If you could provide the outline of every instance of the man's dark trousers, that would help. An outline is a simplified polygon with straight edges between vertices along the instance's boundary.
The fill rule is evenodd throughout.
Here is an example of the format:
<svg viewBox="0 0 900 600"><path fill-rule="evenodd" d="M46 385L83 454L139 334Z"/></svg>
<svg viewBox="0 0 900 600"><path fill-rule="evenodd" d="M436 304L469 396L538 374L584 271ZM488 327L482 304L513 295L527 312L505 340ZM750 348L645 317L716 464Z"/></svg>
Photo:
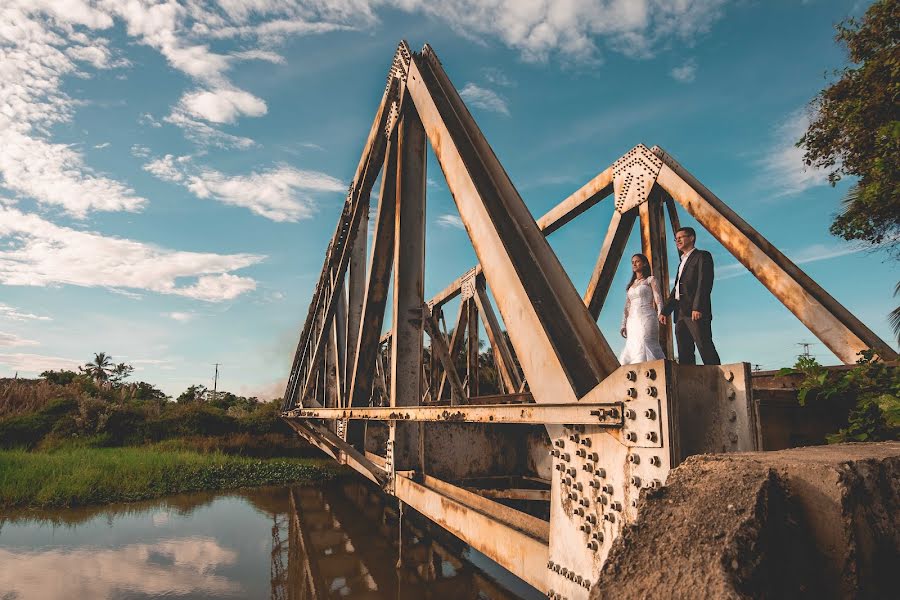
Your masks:
<svg viewBox="0 0 900 600"><path fill-rule="evenodd" d="M696 364L695 345L705 365L717 365L721 364L720 358L712 341L711 324L711 317L704 317L696 321L692 321L689 309L685 316L677 319L674 330L678 348L678 364Z"/></svg>

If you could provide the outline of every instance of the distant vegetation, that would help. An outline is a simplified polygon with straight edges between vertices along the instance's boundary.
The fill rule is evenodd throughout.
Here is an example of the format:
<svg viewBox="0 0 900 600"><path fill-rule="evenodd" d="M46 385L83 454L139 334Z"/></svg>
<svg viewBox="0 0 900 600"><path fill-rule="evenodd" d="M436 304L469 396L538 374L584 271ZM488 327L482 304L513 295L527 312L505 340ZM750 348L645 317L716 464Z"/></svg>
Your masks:
<svg viewBox="0 0 900 600"><path fill-rule="evenodd" d="M214 394L201 385L191 385L174 400L148 382L127 382L133 371L131 365L115 362L103 352L77 370L45 371L39 379L0 379L0 506L71 506L79 504L141 499L185 491L228 489L242 486L292 482L327 476L331 471L304 457L322 456L304 442L279 418L280 400L264 401L223 391Z"/></svg>
<svg viewBox="0 0 900 600"><path fill-rule="evenodd" d="M825 437L828 443L861 442L870 442L900 439L900 369L876 360L873 350L861 352L856 366L847 371L832 371L820 365L814 357L800 356L794 367L780 370L781 375L797 374L803 376L798 385L798 398L800 405L819 404L851 407L847 419L847 426Z"/></svg>
<svg viewBox="0 0 900 600"><path fill-rule="evenodd" d="M62 447L112 447L167 442L180 448L209 452L220 450L225 452L255 456L294 456L307 454L311 451L278 417L278 401L265 402L224 391L215 394L200 385L191 385L174 401L149 382L126 382L134 368L124 363L115 364L107 354L101 352L76 372L67 370L43 372L40 379L0 379L0 449L51 450Z"/></svg>

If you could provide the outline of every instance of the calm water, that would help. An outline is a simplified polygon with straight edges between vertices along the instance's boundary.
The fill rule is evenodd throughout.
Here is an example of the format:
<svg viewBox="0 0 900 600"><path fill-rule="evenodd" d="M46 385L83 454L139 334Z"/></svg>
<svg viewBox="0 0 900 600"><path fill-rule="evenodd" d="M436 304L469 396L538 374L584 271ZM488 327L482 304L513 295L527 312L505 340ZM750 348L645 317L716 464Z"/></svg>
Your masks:
<svg viewBox="0 0 900 600"><path fill-rule="evenodd" d="M539 598L543 596L484 557L422 519L403 517L402 567L398 568L398 529L396 510L366 483L346 482L321 487L265 488L226 494L195 494L172 497L150 503L108 506L101 509L32 512L0 516L0 600L27 599L249 598L296 599L352 598L380 599L457 598Z"/></svg>

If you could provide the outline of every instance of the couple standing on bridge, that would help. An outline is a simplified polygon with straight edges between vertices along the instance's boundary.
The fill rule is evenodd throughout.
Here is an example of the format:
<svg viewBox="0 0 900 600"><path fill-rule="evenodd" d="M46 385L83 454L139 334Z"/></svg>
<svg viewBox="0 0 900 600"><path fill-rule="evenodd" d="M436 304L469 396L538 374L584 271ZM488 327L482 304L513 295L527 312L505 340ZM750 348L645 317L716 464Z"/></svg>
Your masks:
<svg viewBox="0 0 900 600"><path fill-rule="evenodd" d="M711 325L711 294L714 276L713 260L709 252L695 248L696 232L692 227L681 227L675 234L676 245L680 254L680 262L672 293L667 303L662 303L658 282L652 274L648 258L642 254L635 254L631 260L633 275L626 289L626 300L621 335L626 338L626 345L619 358L622 365L667 358L659 342L659 324L667 324L667 316L672 312L678 349L678 363L683 364L696 364L695 346L705 365L722 364L712 340Z"/></svg>

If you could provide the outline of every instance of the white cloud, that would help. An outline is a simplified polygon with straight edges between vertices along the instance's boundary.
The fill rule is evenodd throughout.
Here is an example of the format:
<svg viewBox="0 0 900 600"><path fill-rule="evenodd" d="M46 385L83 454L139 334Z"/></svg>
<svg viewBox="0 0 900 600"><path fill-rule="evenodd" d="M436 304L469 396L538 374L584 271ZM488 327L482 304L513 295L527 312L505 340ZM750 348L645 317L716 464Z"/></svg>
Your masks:
<svg viewBox="0 0 900 600"><path fill-rule="evenodd" d="M0 364L6 367L11 371L38 374L47 370L59 370L66 369L73 370L82 364L81 361L52 356L24 353L0 353Z"/></svg>
<svg viewBox="0 0 900 600"><path fill-rule="evenodd" d="M494 91L469 82L459 92L462 99L472 106L507 116L510 114L507 102L504 98Z"/></svg>
<svg viewBox="0 0 900 600"><path fill-rule="evenodd" d="M283 56L275 52L259 49L252 49L234 53L230 56L239 60L259 60L276 64L285 64L286 60Z"/></svg>
<svg viewBox="0 0 900 600"><path fill-rule="evenodd" d="M130 153L137 158L146 158L150 156L151 152L150 148L146 146L139 144L133 144L130 149Z"/></svg>
<svg viewBox="0 0 900 600"><path fill-rule="evenodd" d="M164 118L164 120L182 129L186 137L195 143L202 146L213 146L225 149L235 148L240 149L247 149L255 146L256 142L249 138L234 135L223 132L193 118L177 107L171 114Z"/></svg>
<svg viewBox="0 0 900 600"><path fill-rule="evenodd" d="M149 113L142 113L139 117L138 122L142 125L148 125L155 128L161 128L162 124L154 117Z"/></svg>
<svg viewBox="0 0 900 600"><path fill-rule="evenodd" d="M0 331L0 347L9 347L24 346L39 345L39 342L23 338L15 334Z"/></svg>
<svg viewBox="0 0 900 600"><path fill-rule="evenodd" d="M515 85L515 82L506 75L503 71L498 68L490 67L486 67L481 70L485 80L494 85L504 87L511 87Z"/></svg>
<svg viewBox="0 0 900 600"><path fill-rule="evenodd" d="M52 320L51 317L22 312L14 307L0 303L0 317L15 321L30 321L34 320L39 321L48 321Z"/></svg>
<svg viewBox="0 0 900 600"><path fill-rule="evenodd" d="M212 302L232 299L256 288L256 282L252 278L233 275L233 271L259 263L265 256L246 254L225 255L171 250L140 242L57 226L33 214L26 214L9 207L0 207L0 239L9 249L0 250L0 283L8 285L45 286L66 284L87 287L102 287L126 291L139 290L176 295Z"/></svg>
<svg viewBox="0 0 900 600"><path fill-rule="evenodd" d="M696 77L697 65L695 59L689 59L683 64L677 67L673 68L670 72L671 77L677 81L683 83L689 83L694 81Z"/></svg>
<svg viewBox="0 0 900 600"><path fill-rule="evenodd" d="M267 108L265 102L249 93L238 89L220 89L196 91L184 95L180 102L181 109L188 114L215 123L234 123L239 115L246 115L256 117L266 114Z"/></svg>
<svg viewBox="0 0 900 600"><path fill-rule="evenodd" d="M455 228L465 230L465 227L461 219L458 215L454 214L444 214L437 217L437 222L440 226L448 228Z"/></svg>
<svg viewBox="0 0 900 600"><path fill-rule="evenodd" d="M796 146L797 141L805 134L810 122L810 116L804 108L790 114L775 130L772 145L765 156L756 162L763 169L763 177L760 182L762 186L774 192L774 198L797 194L811 188L828 184L826 170L806 166L803 161L803 149Z"/></svg>
<svg viewBox="0 0 900 600"><path fill-rule="evenodd" d="M295 221L311 217L315 207L313 192L345 192L346 185L325 173L299 169L285 165L247 175L230 176L213 169L193 166L186 156L177 158L169 155L146 164L144 169L164 180L183 185L198 197L204 199L215 199L226 204L245 207L257 214L275 221Z"/></svg>
<svg viewBox="0 0 900 600"><path fill-rule="evenodd" d="M98 144L93 147L96 149L102 149L110 146L111 145L110 142L103 142L105 143Z"/></svg>
<svg viewBox="0 0 900 600"><path fill-rule="evenodd" d="M650 56L659 45L673 38L688 42L697 35L706 31L721 15L725 0L613 0L602 2L595 0L570 0L563 2L548 0L535 0L527 2L519 0L393 0L392 4L408 10L417 9L446 22L461 34L495 38L518 50L526 60L545 61L554 53L569 59L592 61L599 55L598 44L605 44L616 50L632 56Z"/></svg>
<svg viewBox="0 0 900 600"><path fill-rule="evenodd" d="M185 312L179 312L172 312L164 313L164 315L176 321L184 323L189 321L193 319L194 314Z"/></svg>

